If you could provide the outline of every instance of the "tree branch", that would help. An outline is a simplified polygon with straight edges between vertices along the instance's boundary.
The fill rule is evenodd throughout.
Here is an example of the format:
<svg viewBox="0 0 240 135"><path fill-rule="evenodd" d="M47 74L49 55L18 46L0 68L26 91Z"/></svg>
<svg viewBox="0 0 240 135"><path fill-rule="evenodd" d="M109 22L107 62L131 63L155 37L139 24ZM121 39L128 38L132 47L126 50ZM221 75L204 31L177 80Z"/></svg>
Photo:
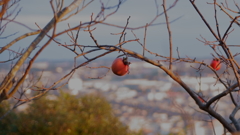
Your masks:
<svg viewBox="0 0 240 135"><path fill-rule="evenodd" d="M17 62L14 66L6 76L1 84L0 89L0 95L10 83L13 78L16 74L24 62L29 56L31 53L36 47L39 42L44 38L46 34L54 25L56 23L67 14L72 11L79 6L82 1L83 0L74 0L69 6L65 8L60 12L58 13L56 17L54 16L50 22L49 22L35 39L29 46L25 52L22 56ZM6 89L6 91L9 91L9 89Z"/></svg>
<svg viewBox="0 0 240 135"><path fill-rule="evenodd" d="M229 117L231 121L232 121L234 125L238 132L239 130L240 132L240 123L235 119L235 115L238 111L239 109L240 111L240 105L239 105L234 108L236 109L234 109Z"/></svg>

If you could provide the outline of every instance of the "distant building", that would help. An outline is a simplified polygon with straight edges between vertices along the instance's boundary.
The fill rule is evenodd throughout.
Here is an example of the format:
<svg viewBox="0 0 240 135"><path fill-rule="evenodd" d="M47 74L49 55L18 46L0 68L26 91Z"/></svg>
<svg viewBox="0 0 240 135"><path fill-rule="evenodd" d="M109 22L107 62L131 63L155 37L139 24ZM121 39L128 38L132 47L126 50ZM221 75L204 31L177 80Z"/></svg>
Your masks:
<svg viewBox="0 0 240 135"><path fill-rule="evenodd" d="M70 91L71 94L73 95L77 95L79 92L80 91L82 90L83 83L81 79L77 77L73 77L69 80L68 85L68 87Z"/></svg>

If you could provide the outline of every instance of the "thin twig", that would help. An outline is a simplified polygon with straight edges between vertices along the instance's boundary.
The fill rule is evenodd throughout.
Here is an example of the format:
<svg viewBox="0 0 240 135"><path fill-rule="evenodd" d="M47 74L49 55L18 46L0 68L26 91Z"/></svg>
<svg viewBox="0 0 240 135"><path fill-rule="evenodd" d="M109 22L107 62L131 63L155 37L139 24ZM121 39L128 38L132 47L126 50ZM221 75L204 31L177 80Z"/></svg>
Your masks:
<svg viewBox="0 0 240 135"><path fill-rule="evenodd" d="M166 21L169 37L169 49L170 53L168 54L170 54L169 69L172 70L172 54L173 56L172 51L172 35L170 27L170 22L169 24L168 16L166 8L166 0L163 0L163 7Z"/></svg>
<svg viewBox="0 0 240 135"><path fill-rule="evenodd" d="M146 24L144 35L144 39L143 48L143 57L145 53L146 48L145 50L146 46L146 42L147 30L148 24Z"/></svg>

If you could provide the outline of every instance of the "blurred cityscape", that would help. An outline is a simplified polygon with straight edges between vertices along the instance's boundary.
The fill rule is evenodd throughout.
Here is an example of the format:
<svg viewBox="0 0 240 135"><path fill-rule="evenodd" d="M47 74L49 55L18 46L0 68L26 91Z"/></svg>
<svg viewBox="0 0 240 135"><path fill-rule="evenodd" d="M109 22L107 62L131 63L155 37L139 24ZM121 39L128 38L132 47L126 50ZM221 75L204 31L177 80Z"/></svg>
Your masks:
<svg viewBox="0 0 240 135"><path fill-rule="evenodd" d="M218 135L223 134L224 130L221 124L216 120L200 110L184 89L170 78L167 74L160 69L145 62L140 61L131 61L130 69L130 73L122 77L114 75L109 69L100 67L103 66L110 67L112 60L101 60L90 63L88 66L81 67L75 71L74 75L70 78L65 79L61 84L62 84L69 79L69 83L60 89L75 95L82 95L90 93L102 94L111 104L114 110L115 115L119 117L122 122L129 126L130 130L142 130L147 135L165 134L172 133L195 135L211 135L215 133ZM198 73L194 68L198 68L198 65L186 63L173 64L173 69L174 73L178 74L187 85L202 96L204 100L208 100L208 99L224 90L224 86L215 80L214 75L209 69L202 67L203 71ZM42 86L46 87L58 80L71 71L74 66L74 63L69 61L39 61L34 63L31 71L25 81L23 88L28 96L33 92L28 88L29 84L34 83L40 87ZM217 103L217 112L227 119L231 113L234 107L228 97L225 97ZM7 72L7 67L1 66L0 73L3 77ZM54 98L54 95L59 92L55 90L49 91L49 98ZM16 109L22 110L27 106L23 105ZM222 68L219 72L219 73L224 72ZM167 66L168 63L162 63Z"/></svg>

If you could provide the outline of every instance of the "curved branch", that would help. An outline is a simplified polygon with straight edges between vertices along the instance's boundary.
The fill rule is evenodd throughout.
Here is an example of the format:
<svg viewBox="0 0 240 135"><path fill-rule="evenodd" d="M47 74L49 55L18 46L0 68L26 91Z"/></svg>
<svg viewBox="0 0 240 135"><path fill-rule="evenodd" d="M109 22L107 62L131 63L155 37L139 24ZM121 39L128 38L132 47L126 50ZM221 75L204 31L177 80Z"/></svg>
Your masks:
<svg viewBox="0 0 240 135"><path fill-rule="evenodd" d="M210 115L219 120L219 122L227 128L229 132L234 132L236 131L224 118L211 108L208 107L200 101L200 99L194 93L179 77L175 75L172 71L165 67L161 64L150 59L142 55L130 50L122 48L119 48L115 46L113 46L109 48L98 46L99 47L102 49L109 50L123 51L135 57L144 61L160 68L166 73L176 82L184 88L193 99L199 107L201 109L209 113ZM231 88L233 89L236 88L232 86ZM237 84L234 85L234 86L236 85L237 88Z"/></svg>
<svg viewBox="0 0 240 135"><path fill-rule="evenodd" d="M226 90L212 98L206 103L206 107L209 108L212 103L221 98L224 96L225 96L229 93L233 91L233 88L234 90L237 86L238 88L238 83L236 83L230 87Z"/></svg>
<svg viewBox="0 0 240 135"><path fill-rule="evenodd" d="M240 123L234 118L236 113L237 113L238 110L240 110L240 105L236 106L235 108L229 117L231 121L232 121L234 125L238 132L239 130L240 132Z"/></svg>
<svg viewBox="0 0 240 135"><path fill-rule="evenodd" d="M207 112L212 116L218 120L227 130L228 128L228 131L232 133L232 132L236 132L236 130L229 124L231 123L229 123L219 114L214 110L211 108L209 108L205 110Z"/></svg>

